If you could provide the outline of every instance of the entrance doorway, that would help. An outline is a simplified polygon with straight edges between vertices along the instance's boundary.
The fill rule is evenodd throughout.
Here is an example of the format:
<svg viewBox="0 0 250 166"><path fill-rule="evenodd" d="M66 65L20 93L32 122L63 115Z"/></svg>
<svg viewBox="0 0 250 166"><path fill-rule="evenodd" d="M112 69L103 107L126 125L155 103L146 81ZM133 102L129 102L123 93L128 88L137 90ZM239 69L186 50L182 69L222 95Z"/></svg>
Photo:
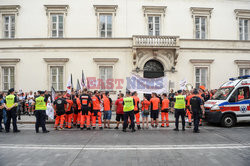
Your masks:
<svg viewBox="0 0 250 166"><path fill-rule="evenodd" d="M144 66L143 70L144 70L143 76L145 77L143 78L154 78L163 77L164 75L164 68L163 66L159 61L155 60L149 60ZM147 99L149 100L151 97L151 95L149 94L145 94Z"/></svg>

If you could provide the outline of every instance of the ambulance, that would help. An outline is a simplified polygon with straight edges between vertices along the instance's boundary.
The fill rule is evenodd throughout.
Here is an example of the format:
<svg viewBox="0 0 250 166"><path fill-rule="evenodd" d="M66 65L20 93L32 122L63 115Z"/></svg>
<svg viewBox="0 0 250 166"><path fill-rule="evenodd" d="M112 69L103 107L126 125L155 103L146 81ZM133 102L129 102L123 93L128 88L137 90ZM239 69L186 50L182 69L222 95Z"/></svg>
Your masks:
<svg viewBox="0 0 250 166"><path fill-rule="evenodd" d="M236 123L245 122L250 122L250 75L244 75L246 76L242 76L235 78L230 78L228 82L224 83L217 91L214 95L211 100L209 100L204 104L205 110L205 118L207 122L212 123L218 123L225 127L233 127Z"/></svg>

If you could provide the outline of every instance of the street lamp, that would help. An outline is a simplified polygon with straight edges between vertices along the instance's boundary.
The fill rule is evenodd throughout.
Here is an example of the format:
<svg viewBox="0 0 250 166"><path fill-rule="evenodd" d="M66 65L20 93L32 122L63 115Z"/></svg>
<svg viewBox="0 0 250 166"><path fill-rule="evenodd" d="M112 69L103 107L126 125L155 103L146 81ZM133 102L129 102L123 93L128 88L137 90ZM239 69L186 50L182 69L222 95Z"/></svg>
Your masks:
<svg viewBox="0 0 250 166"><path fill-rule="evenodd" d="M136 70L136 72L139 73L140 69L137 65Z"/></svg>
<svg viewBox="0 0 250 166"><path fill-rule="evenodd" d="M174 73L175 72L175 68L174 65L171 69L171 72Z"/></svg>

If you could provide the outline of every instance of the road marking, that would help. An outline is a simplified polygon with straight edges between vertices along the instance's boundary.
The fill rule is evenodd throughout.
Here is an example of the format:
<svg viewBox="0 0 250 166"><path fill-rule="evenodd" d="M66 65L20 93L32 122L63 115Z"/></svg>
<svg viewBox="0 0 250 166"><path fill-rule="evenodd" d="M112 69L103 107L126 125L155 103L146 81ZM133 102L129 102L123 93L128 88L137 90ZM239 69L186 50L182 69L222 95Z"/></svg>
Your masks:
<svg viewBox="0 0 250 166"><path fill-rule="evenodd" d="M22 144L0 144L0 149L26 149L47 150L82 150L80 149L87 150L137 150L197 150L218 149L241 149L250 148L250 144L242 145L244 144L213 144L193 145L85 145L38 145L26 144L28 145Z"/></svg>

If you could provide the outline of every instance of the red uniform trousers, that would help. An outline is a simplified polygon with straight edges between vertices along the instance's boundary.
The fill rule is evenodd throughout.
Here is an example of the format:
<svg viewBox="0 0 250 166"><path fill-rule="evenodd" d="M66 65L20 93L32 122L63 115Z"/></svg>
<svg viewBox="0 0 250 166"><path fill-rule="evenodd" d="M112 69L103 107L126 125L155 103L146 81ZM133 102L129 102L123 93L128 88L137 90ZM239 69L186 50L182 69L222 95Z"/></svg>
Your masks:
<svg viewBox="0 0 250 166"><path fill-rule="evenodd" d="M60 123L60 128L63 128L65 118L65 114L62 115L57 115L56 120L55 118L55 123L54 128L57 128Z"/></svg>
<svg viewBox="0 0 250 166"><path fill-rule="evenodd" d="M140 124L140 115L139 111L134 111L134 113L137 125L139 126Z"/></svg>
<svg viewBox="0 0 250 166"><path fill-rule="evenodd" d="M100 110L93 110L92 117L92 127L96 127L96 117L98 120L98 126L101 127L102 127L102 121L101 116L102 118L102 112L101 114Z"/></svg>
<svg viewBox="0 0 250 166"><path fill-rule="evenodd" d="M73 113L69 114L66 114L65 119L65 125L66 123L65 127L67 128L71 128L72 126Z"/></svg>
<svg viewBox="0 0 250 166"><path fill-rule="evenodd" d="M186 114L188 117L188 121L190 126L192 122L192 115L190 111L188 110L190 109L186 109Z"/></svg>
<svg viewBox="0 0 250 166"><path fill-rule="evenodd" d="M90 113L89 108L82 108L82 113L81 117L80 128L83 128L86 123L86 127L89 128L90 128L90 121L91 111Z"/></svg>
<svg viewBox="0 0 250 166"><path fill-rule="evenodd" d="M161 126L164 126L164 122L165 122L167 127L169 127L169 116L168 112L161 112L161 116L162 124Z"/></svg>

